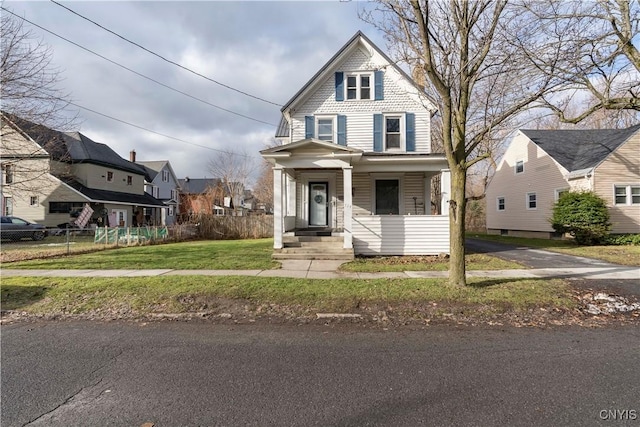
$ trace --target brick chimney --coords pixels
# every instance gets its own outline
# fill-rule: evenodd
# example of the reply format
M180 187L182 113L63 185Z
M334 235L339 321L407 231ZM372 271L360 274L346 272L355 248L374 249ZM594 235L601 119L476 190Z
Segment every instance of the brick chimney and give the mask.
M136 161L136 152L135 150L131 150L130 153L130 162L135 163Z

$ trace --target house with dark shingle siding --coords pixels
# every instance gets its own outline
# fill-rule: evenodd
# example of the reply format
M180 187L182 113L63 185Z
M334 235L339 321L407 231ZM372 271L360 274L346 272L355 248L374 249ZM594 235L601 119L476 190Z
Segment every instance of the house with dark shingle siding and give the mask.
M519 130L512 140L499 164L486 192L487 209L486 209L488 233L529 237L556 237L549 220L552 214L552 207L562 192L572 190L585 190L594 191L607 202L612 222L612 233L640 233L640 124L625 129L555 130Z

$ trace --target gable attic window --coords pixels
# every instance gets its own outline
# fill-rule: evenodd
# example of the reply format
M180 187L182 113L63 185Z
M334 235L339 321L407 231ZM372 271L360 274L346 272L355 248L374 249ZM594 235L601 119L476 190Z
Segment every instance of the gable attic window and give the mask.
M168 182L169 180L169 171L165 170L163 170L162 173L162 181L164 182Z
M524 171L524 161L522 160L517 160L515 166L515 173L518 174L523 173Z
M106 176L106 181L109 182L113 182L114 180L114 173L111 171L107 171Z
M335 100L338 101L373 100L384 100L384 89L383 82L384 72L380 70L376 71L350 72L348 73L342 72L335 72Z

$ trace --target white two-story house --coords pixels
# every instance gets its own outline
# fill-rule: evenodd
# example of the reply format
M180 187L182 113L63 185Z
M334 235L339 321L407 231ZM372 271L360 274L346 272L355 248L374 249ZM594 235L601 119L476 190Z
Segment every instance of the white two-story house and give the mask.
M358 31L284 106L276 137L282 145L261 151L262 156L273 164L274 182L274 258L350 258L355 254L372 255L420 255L449 253L449 220L446 205L450 191L450 182L445 155L431 153L430 123L435 107L408 75L363 34ZM440 176L443 209L432 210L431 183L435 176ZM435 210L446 215L434 215Z

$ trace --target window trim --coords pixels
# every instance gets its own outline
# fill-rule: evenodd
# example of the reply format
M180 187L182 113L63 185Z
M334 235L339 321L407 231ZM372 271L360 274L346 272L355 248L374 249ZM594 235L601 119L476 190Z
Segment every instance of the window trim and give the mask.
M39 206L39 196L35 195L36 196L30 196L30 206Z
M406 152L406 117L405 113L383 113L383 123L382 136L383 152ZM387 118L399 118L400 122L399 136L400 142L400 146L397 148L387 148Z
M529 192L527 193L526 194L526 206L527 210L537 210L537 193L535 192ZM530 196L532 195L534 196L534 200L535 206L533 207L531 207L531 201Z
M560 193L566 192L570 192L572 190L568 187L561 187L563 188L558 188L554 190L554 200L557 201L558 201L560 197Z
M504 196L498 196L496 199L496 211L501 212L505 211L506 209L506 197ZM500 207L500 200L502 200L502 210Z
M344 72L344 101L369 101L375 99L375 75L374 71L355 71L351 72ZM362 98L362 76L369 76L369 98ZM356 84L355 88L356 92L356 98L349 98L349 89L354 87L349 86L349 77L356 77Z
M315 115L314 118L314 134L316 139L320 140L319 127L319 120L331 120L332 132L332 140L321 140L325 142L337 144L337 115Z
M514 173L515 175L522 174L525 172L525 163L524 159L516 160L516 161L514 165ZM518 171L518 164L521 163L522 169L521 171Z
M640 202L636 203L633 202L633 189L635 188L639 189L639 194L635 195L640 197L640 183L633 183L629 184L613 184L613 202L614 206L636 206L640 205ZM616 192L618 188L626 190L624 195L625 199L623 203L618 203L617 198L618 196Z

